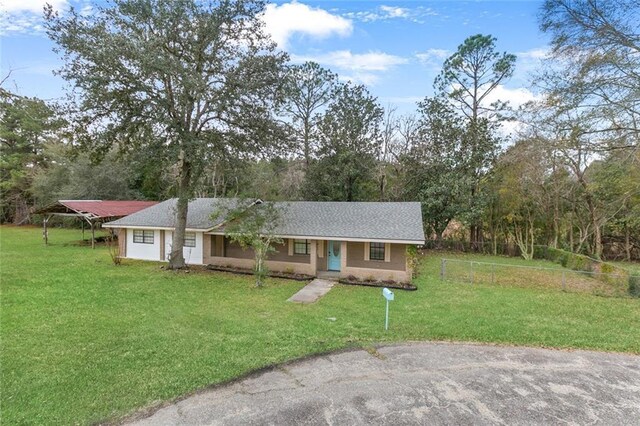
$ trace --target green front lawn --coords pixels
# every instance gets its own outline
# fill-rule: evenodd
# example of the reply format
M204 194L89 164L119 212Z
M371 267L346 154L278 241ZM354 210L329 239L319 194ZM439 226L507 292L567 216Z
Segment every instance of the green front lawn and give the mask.
M162 270L159 264L129 261L118 267L112 265L104 247L93 249L67 244L80 238L80 231L51 229L52 246L44 247L37 228L0 227L1 314L1 423L59 424L86 423L117 419L141 407L171 399L203 387L231 379L261 367L310 354L348 347L360 347L388 341L423 340L457 340L568 348L582 348L640 353L640 301L528 288L442 283L438 280L439 257L427 256L416 292L396 291L396 302L392 302L389 332L383 330L384 304L378 288L337 286L315 305L299 306L285 301L305 283L272 279L264 289L254 289L252 278L221 273L176 273Z

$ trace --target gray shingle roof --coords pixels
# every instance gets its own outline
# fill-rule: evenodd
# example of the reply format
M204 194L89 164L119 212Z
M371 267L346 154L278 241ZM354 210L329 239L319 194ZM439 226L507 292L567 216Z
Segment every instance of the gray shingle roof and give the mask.
M292 201L274 203L283 213L276 233L282 236L296 236L374 240L424 241L424 236L420 202L326 202ZM108 223L109 227L132 227L136 226L170 228L174 227L176 199L171 199L115 221ZM234 200L209 198L193 199L189 204L187 228L208 230L219 224L223 220L212 221L211 214L221 205L227 205Z
M343 238L397 240L424 241L424 236L420 203L413 202L303 202L275 203L283 206L283 216L277 232L282 236L314 236L332 238Z
M172 228L175 226L175 216L177 199L173 198L125 217L108 223L109 227L119 226L126 227L138 226L145 227ZM212 214L221 200L214 198L197 198L189 202L187 221L187 228L192 229L210 229L220 223L221 219L214 221L210 218Z

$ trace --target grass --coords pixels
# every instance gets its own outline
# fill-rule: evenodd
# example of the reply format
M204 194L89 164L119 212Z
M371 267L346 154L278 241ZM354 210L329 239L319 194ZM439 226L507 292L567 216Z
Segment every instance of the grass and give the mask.
M609 261L606 263L611 263L621 267L628 270L629 271L634 275L640 275L640 262L638 261L631 261L633 262L625 261Z
M390 331L383 331L384 305L379 289L338 285L315 305L299 306L285 301L305 283L270 279L264 289L254 289L251 277L217 273L176 273L163 270L155 263L128 261L118 267L112 265L104 246L93 250L68 243L79 239L80 231L54 229L50 233L53 244L44 248L37 228L0 227L1 313L1 411L3 424L82 424L116 420L137 409L177 397L209 385L230 380L255 369L303 356L348 347L371 347L377 343L413 340L454 340L564 348L577 348L640 353L640 300L608 298L544 289L439 282L439 256L426 256L416 292L396 291L396 300L391 305ZM481 257L485 261L523 262L516 259Z
M596 295L616 297L628 297L628 277L611 274L602 274L571 270L562 266L545 260L537 259L528 261L518 258L487 256L479 254L465 254L437 251L427 252L427 256L436 256L445 259L444 270L447 281L476 284L480 283L500 285L511 287L536 288L567 291L572 292L584 292Z

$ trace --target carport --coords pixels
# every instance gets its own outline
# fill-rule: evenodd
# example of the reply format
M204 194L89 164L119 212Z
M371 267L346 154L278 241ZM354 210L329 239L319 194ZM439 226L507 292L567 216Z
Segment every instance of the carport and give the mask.
M48 222L53 216L74 217L81 219L82 224L83 240L84 238L84 223L88 222L91 232L91 236L92 248L95 248L95 230L101 223L117 219L129 215L158 203L154 201L123 200L59 200L47 206L36 210L34 213L39 214L44 216L43 225L43 238L48 245Z

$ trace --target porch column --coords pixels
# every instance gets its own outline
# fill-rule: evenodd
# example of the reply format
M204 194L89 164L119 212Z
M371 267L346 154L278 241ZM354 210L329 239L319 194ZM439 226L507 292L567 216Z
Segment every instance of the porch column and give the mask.
M341 245L341 271L343 274L346 269L347 265L347 242L342 240Z
M126 257L127 253L127 229L125 228L121 228L117 230L117 231L119 250L119 256L122 257Z
M311 274L309 275L317 275L317 247L318 241L316 240L311 240L312 242L310 245L310 270Z
M164 261L166 256L165 249L165 230L160 230L160 261Z

